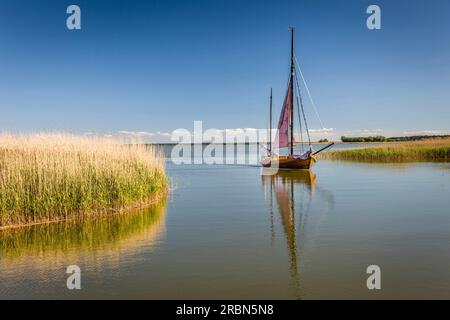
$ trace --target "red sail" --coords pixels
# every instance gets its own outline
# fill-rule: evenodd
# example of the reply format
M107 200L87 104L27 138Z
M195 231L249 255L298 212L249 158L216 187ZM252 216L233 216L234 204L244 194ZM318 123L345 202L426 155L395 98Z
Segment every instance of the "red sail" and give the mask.
M280 148L284 148L289 146L289 139L290 121L291 111L293 107L291 102L292 100L292 96L291 83L289 83L287 92L284 101L278 124L278 129L275 141L275 147ZM295 144L295 140L291 143ZM291 79L290 81L292 81L292 77Z

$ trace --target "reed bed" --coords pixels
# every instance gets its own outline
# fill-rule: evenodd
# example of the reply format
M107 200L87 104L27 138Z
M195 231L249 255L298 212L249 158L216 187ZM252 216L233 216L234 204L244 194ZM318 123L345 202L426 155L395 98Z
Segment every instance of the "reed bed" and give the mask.
M431 140L428 140L412 142L403 142L387 143L373 147L367 147L344 150L324 152L320 156L321 159L341 160L348 161L381 162L403 162L426 161L450 161L450 139L435 139Z
M142 205L151 201L167 190L168 185L162 155L153 148L140 144L127 144L107 138L77 136L69 134L49 134L15 135L2 133L0 137L0 228L80 218L92 215L109 214L128 207Z

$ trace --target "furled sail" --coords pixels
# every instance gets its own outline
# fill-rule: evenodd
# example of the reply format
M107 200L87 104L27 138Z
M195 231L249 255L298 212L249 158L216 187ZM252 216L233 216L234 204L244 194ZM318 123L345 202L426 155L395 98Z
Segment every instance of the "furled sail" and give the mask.
M284 101L283 105L278 124L278 129L275 141L275 147L280 148L284 148L289 146L289 133L291 111L293 107L292 102L293 101L292 96L292 92L291 88L292 88L291 82L293 81L292 77L291 77L287 92ZM295 145L295 139L291 142Z

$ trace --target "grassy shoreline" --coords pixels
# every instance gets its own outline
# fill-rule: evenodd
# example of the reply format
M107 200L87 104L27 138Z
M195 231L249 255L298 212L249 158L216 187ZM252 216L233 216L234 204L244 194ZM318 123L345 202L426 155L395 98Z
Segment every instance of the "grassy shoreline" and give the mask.
M51 224L66 223L80 223L92 221L92 219L102 219L111 217L115 217L127 214L131 211L140 210L156 206L163 202L170 190L168 188L164 188L144 201L134 203L127 205L122 205L109 208L94 209L78 212L74 211L66 217L57 217L52 220L45 220L16 224L11 224L0 226L0 232L10 230L29 227L33 227Z
M388 142L372 147L366 147L343 150L331 151L320 154L320 159L369 162L405 162L428 161L450 161L450 139L440 139L438 140L430 140L410 142Z
M128 145L106 138L93 138L76 136L68 134L46 134L20 135L0 134L0 229L12 226L30 225L76 219L92 216L108 215L127 208L142 206L154 201L167 191L168 185L162 156L153 148L139 144Z

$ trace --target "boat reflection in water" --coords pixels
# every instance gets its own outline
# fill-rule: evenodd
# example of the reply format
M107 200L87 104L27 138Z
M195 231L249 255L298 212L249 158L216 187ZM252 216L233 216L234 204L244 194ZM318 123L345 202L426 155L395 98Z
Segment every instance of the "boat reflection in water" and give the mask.
M300 283L298 261L298 256L302 251L297 249L297 242L302 243L302 230L304 226L314 192L316 188L316 176L312 171L308 170L282 171L283 170L275 171L273 169L263 168L261 174L264 193L269 209L271 224L272 242L275 238L274 215L274 206L278 211L287 246L290 262L290 273L292 285L296 299L300 299ZM273 205L276 201L276 207Z

